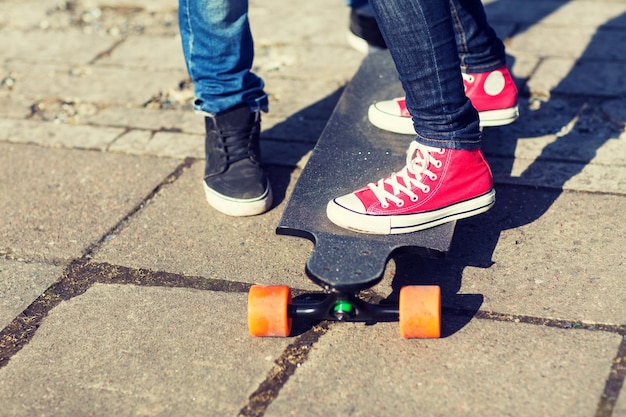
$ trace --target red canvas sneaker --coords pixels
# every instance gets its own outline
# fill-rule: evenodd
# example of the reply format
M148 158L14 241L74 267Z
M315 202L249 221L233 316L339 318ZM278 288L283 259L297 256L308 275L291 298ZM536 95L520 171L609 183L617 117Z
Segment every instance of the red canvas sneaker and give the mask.
M466 95L479 114L480 125L484 127L505 125L513 122L518 118L519 114L517 103L518 93L517 88L507 68L504 66L496 70L489 72L474 74L462 74ZM371 123L381 129L403 134L415 134L411 116L406 107L405 97L401 97L390 100L378 102L369 106L368 117Z
M495 193L491 171L480 150L456 150L427 147L414 141L409 148L406 166L400 171L347 195L333 199L327 206L327 217L338 226L358 232L376 234L393 234L406 233L430 228L450 221L473 216L488 210L495 203Z

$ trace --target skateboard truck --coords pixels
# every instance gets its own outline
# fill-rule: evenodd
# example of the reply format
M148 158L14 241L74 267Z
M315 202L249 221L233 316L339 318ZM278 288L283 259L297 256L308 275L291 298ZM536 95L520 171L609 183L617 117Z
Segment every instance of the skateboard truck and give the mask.
M311 319L331 320L351 322L397 321L399 314L398 306L373 304L363 300L355 295L350 295L335 293L330 293L326 295L325 299L317 303L307 304L292 304L288 306L288 316L292 318L304 319L313 318Z
M253 285L250 290L248 298L248 323L250 334L254 336L288 337L290 333L293 319L325 320L353 322L370 322L399 321L401 335L405 338L440 338L441 308L439 286L405 286L400 291L400 302L396 305L385 305L369 303L355 295L333 292L327 293L323 300L315 303L294 303L291 297L290 287L284 286L269 286Z

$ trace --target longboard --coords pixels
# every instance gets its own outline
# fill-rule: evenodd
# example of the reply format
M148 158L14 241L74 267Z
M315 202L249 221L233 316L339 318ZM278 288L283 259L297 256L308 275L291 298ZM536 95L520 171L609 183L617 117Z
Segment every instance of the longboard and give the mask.
M377 284L382 278L387 264L391 257L400 252L409 251L419 256L430 258L443 257L449 251L456 223L452 222L418 232L395 235L369 235L350 231L334 225L326 218L326 204L335 197L346 194L367 183L375 181L402 167L412 137L384 131L372 126L367 119L368 106L378 100L389 99L402 94L394 64L387 51L369 54L345 89L300 176L275 233L310 239L315 245L305 267L307 276L328 294L325 300L316 305L307 304L299 306L292 301L288 286L253 286L249 295L248 313L250 333L256 336L288 336L293 318L304 317L326 320L366 321L399 320L403 337L438 337L440 324L440 293L438 287L416 286L401 289L399 306L383 306L369 304L359 298L358 293ZM267 325L273 321L278 322L277 328ZM418 320L418 325L406 324Z

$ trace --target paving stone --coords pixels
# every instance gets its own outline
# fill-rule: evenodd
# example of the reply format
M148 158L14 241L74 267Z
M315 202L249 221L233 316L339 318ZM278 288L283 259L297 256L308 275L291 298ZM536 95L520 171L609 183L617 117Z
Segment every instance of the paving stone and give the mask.
M205 291L97 284L80 296L60 304L50 312L31 341L0 372L0 407L4 415L17 417L37 415L56 416L79 415L106 416L167 415L206 416L207 412L217 416L235 415L246 403L248 397L264 379L276 359L289 343L289 339L256 339L248 336L245 315L245 294L214 293Z
M0 5L0 27L18 28L29 29L40 27L42 21L46 21L48 17L48 11L58 6L58 0L4 0Z
M54 282L58 279L62 271L61 266L31 262L26 262L19 260L0 259L0 329L4 328ZM9 255L4 250L0 249L0 254L5 255Z
M270 1L256 1L251 3L250 12L250 22L256 45L261 47L268 44L278 46L288 43L305 44L311 46L339 45L343 47L346 45L345 37L349 22L348 18L350 10L342 2L338 3L334 0L320 0L316 2L298 4L296 8L288 8L280 1L274 0Z
M299 80L276 78L272 75L265 77L266 86L265 91L269 96L269 109L272 115L276 116L291 117L301 117L326 120L332 112L340 94L345 86L347 79L337 80Z
M337 324L315 344L308 360L302 364L264 415L268 417L292 415L305 416L369 416L373 415L414 416L499 416L532 417L540 415L577 416L586 417L594 414L614 354L621 339L618 335L609 333L552 329L539 326L473 320L445 339L416 341L401 340L396 324L389 323L366 326L359 324ZM456 326L455 317L450 315L447 326Z
M622 1L609 1L603 4L602 7L590 7L590 3L585 1L562 1L561 6L541 20L541 24L557 26L574 26L577 28L589 26L598 28L603 27L608 24L613 28L617 28L626 29L626 22L623 18L626 11L626 4ZM537 5L544 2L540 1L533 4Z
M31 107L34 102L23 97L17 97L13 96L8 93L0 93L0 113L3 117L21 119L28 117L31 113ZM1 82L12 76L8 75L0 81Z
M514 56L507 53L507 64L520 92L525 93L526 87L526 82L533 74L540 61L539 57L532 55L528 55L519 53Z
M498 195L496 206L487 214L461 222L456 234L449 260L450 264L433 273L449 293L483 294L484 300L481 309L520 315L595 323L622 324L626 315L626 291L621 280L626 272L626 257L619 242L626 240L626 228L622 221L626 198L622 196L539 190L510 187L497 187Z
M572 191L599 192L597 191L619 194L624 194L626 190L626 168L618 166L605 166L579 163L547 162L542 161L518 159L514 160L502 158L489 158L490 165L494 172L494 179L497 183L547 187Z
M31 62L63 63L81 65L86 65L100 54L110 49L120 39L113 37L107 37L84 34L81 30L71 29L64 31L26 31L3 28L0 32L0 41L4 45L0 50L0 58Z
M306 240L287 236L275 236L275 230L285 204L285 194L290 192L297 174L288 169L270 167L269 171L275 195L275 207L269 212L261 216L245 217L231 217L217 212L206 203L202 186L203 163L197 162L174 183L164 190L134 218L132 222L113 239L108 240L95 254L94 261L147 269L155 271L165 271L192 276L199 276L215 279L253 283L290 285L294 287L318 290L304 275L304 266L313 245Z
M484 7L490 23L504 22L511 21L524 24L525 26L534 25L551 15L561 7L568 2L565 0L530 0L484 0ZM516 13L510 13L513 9Z
M596 28L590 27L583 27L574 32L566 28L535 26L520 34L516 34L508 43L507 48L508 52L514 55L517 53L531 53L536 54L536 51L541 51L540 56L545 57L572 58L577 58L582 57L591 42L593 37L596 32ZM545 41L550 38L550 42ZM575 39L571 38L575 35Z
M626 7L622 0L602 2L602 7L592 6L586 1L550 0L496 0L485 2L485 8L490 22L513 21L524 24L525 28L531 25L536 26L574 27L578 29L586 27L599 27L612 20L626 13ZM626 22L622 22L618 27L624 28ZM510 10L515 10L514 16ZM542 45L542 48L549 45ZM613 27L617 26L614 22Z
M197 135L189 135L178 133L161 132L154 134L150 132L134 130L127 133L119 138L110 148L111 151L133 154L144 155L150 155L184 159L185 157L204 158L204 138Z
M624 107L620 100L594 102L590 100L552 99L546 102L533 99L529 101L520 99L520 117L515 123L497 128L485 128L483 134L483 150L488 154L534 160L538 158L568 162L578 162L587 164L619 166L626 165L626 141L622 140Z
M119 67L136 68L143 68L147 70L153 70L172 69L185 71L185 63L183 57L181 39L177 36L150 36L140 37L134 36L126 39L112 50L111 53L99 60L98 64L105 65L114 65ZM153 46L158 44L158 49Z
M120 106L111 106L100 109L95 113L86 118L86 123L104 126L120 127L134 129L141 129L149 131L165 131L189 133L193 134L204 135L204 120L201 116L191 111L171 110L140 108L128 108Z
M574 60L555 58L543 60L528 83L529 88L533 94L549 96L553 93L577 95L586 95L612 97L623 95L624 87L620 76L614 72L623 66L617 63L609 62L584 61L577 64ZM595 77L589 77L588 73L593 73Z
M181 129L168 124L169 120L176 126L176 116L190 116L188 112L171 112L171 118L164 117L163 121L156 118L159 113L151 110L133 109L124 113L120 107L114 111L105 111L106 115L96 115L89 118L90 122L95 121L123 126L126 120L134 115L139 117L132 123L128 123L127 126L136 125L148 130L128 130L111 141L110 138L102 143L102 148L112 152L140 155L149 155L182 159L188 157L205 160L204 134L189 134L175 132ZM303 168L306 160L325 124L322 118L315 121L301 120L295 115L287 119L264 116L262 124L265 128L261 136L261 146L264 164ZM186 131L204 129L204 120L193 113L185 125ZM67 142L78 147L81 143ZM122 116L118 121L114 118L118 115ZM93 129L91 126L84 129Z
M288 79L301 79L308 80L315 79L328 82L343 78L344 83L350 80L360 65L363 59L363 55L344 45L340 47L333 46L327 47L320 46L315 48L315 54L309 53L307 49L297 45L276 46L272 45L267 47L259 47L255 55L254 68L261 76L279 76Z
M19 257L42 259L70 259L80 256L88 246L97 242L110 229L142 202L149 192L167 177L180 162L175 160L117 155L97 152L49 148L34 146L0 143L0 171L4 180L0 184L0 211L6 221L0 222L0 247Z
M553 93L570 94L583 94L595 96L618 97L623 95L626 90L622 77L617 72L624 64L612 62L581 61L553 88ZM553 63L545 60L538 69L537 77L542 77L546 69L545 67ZM549 83L549 76L554 73L551 71L547 71L546 78ZM589 74L595 74L591 78Z
M613 411L612 417L622 417L626 416L626 389L624 386L618 398L617 403Z
M91 2L104 5L107 5L111 7L140 7L150 11L166 10L170 10L177 7L176 1L170 0L91 0Z
M399 339L397 323L328 325L307 358L279 391L257 393L270 403L269 410L251 407L263 415L482 415L487 416L594 415L622 337L614 330L624 325L624 214L626 113L622 75L626 25L625 0L485 0L486 11L496 32L506 40L508 62L520 90L522 115L515 125L484 130L485 149L497 180L498 202L487 214L460 221L448 259L428 262L408 255L393 256L382 282L368 294L393 300L404 283L430 283L443 287L444 340L410 341ZM275 192L276 206L266 215L234 219L208 208L202 189L204 124L192 110L193 92L182 61L174 0L3 0L0 9L0 79L0 207L0 321L4 326L59 276L61 268L98 241L92 260L112 269L179 281L245 289L240 283L288 284L298 289L319 290L303 274L312 243L274 233L289 194L338 99L363 57L346 45L349 9L337 0L298 3L295 8L281 0L250 1L250 13L256 48L255 71L265 79L271 111L263 116L262 147ZM59 303L42 322L33 339L0 370L0 415L236 415L249 401L249 396L276 376L274 360L298 339L252 339L246 334L244 293L96 283L82 295ZM611 417L626 417L624 387ZM167 177L166 183L152 199L140 204ZM117 230L110 229L132 212Z
M62 147L88 149L105 150L119 136L125 131L121 128L98 128L90 126L72 125L64 123L46 122L31 120L0 119L0 140L14 143L37 144L46 147Z
M626 189L626 142L623 137L622 103L616 99L612 103L561 99L553 99L544 103L532 100L520 102L521 114L517 122L509 126L485 129L483 137L483 147L498 183L551 187L559 189L592 192L610 192L622 195Z
M8 71L16 73L19 78L14 89L15 93L21 95L33 98L54 97L69 101L78 100L108 104L142 106L162 91L166 91L173 88L186 77L183 70L170 70L146 72L140 69L130 69L107 67L96 67L87 65L73 66L46 64L39 64L36 69L31 65L14 62L6 65Z

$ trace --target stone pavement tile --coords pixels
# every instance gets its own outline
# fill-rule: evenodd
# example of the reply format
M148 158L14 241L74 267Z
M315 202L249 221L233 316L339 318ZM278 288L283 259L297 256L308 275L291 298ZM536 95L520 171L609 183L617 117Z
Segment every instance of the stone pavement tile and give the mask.
M48 19L48 11L58 6L59 4L58 0L3 0L0 4L0 27L4 27L28 29L39 27L41 23Z
M242 293L229 293L123 285L106 285L96 284L82 295L60 304L51 311L28 344L0 370L0 406L3 416L138 416L164 415L181 416L234 416L247 402L248 397L266 377L275 360L289 343L290 339L256 339L248 335L245 315L246 295Z
M596 102L589 100L554 98L547 102L536 100L520 100L520 117L515 123L501 127L485 129L483 133L483 149L486 153L496 156L509 156L517 159L533 161L540 158L551 161L572 162L618 167L626 165L626 141L621 139L624 123L623 118L626 110L625 103L619 100Z
M309 48L321 45L336 45L345 46L349 20L349 8L345 7L345 2L333 0L318 0L314 2L302 2L292 7L285 7L283 0L266 0L262 1L251 1L249 14L252 32L255 37L255 46L262 47L269 45L283 45L287 43L295 43Z
M85 121L90 124L95 124L101 126L107 126L131 129L138 129L150 131L165 131L187 133L204 135L204 119L193 111L153 109L143 108L129 108L121 106L109 106L99 109L95 112L85 117Z
M282 79L271 75L265 77L266 92L269 96L269 111L272 116L293 117L304 117L312 119L322 119L327 120L333 110L339 95L343 90L349 78L339 78L335 80L321 79L306 80Z
M132 36L127 38L113 49L110 53L103 57L98 61L98 65L111 65L128 68L143 68L146 72L155 70L172 69L186 71L182 51L181 41L179 36Z
M513 184L546 187L574 191L615 193L623 195L626 191L626 168L622 166L604 166L596 164L552 162L518 159L489 158L490 165L494 172L494 182L502 184Z
M261 216L245 217L230 217L214 210L206 203L202 183L204 163L196 162L173 183L164 189L129 222L128 226L113 238L104 243L94 254L94 261L145 269L240 282L289 285L300 288L318 289L305 276L303 268L313 246L309 241L293 237L276 235L275 230L285 205L285 195L289 193L298 175L285 168L270 167L269 171L277 206Z
M623 137L624 103L620 100L597 102L590 100L559 98L545 102L520 100L521 115L517 123L499 128L484 129L483 147L498 183L534 185L569 190L604 192L622 194L626 193L626 142Z
M133 7L142 8L150 11L169 10L177 8L177 2L170 0L91 0L92 3L95 2L106 6L123 8L126 7Z
M536 23L552 13L567 2L569 0L484 0L483 4L490 23L494 22L509 21L514 21L519 23L523 23L527 25Z
M568 58L575 59L581 57L594 36L596 32L596 28L590 27L584 27L572 32L571 28L550 27L546 27L538 25L532 27L523 33L515 35L507 44L507 52L516 55L517 53L538 55L542 57ZM546 42L547 38L551 42Z
M550 191L507 186L496 187L498 194L496 205L486 214L459 222L447 263L432 271L432 279L438 281L452 301L455 293L480 294L485 298L480 309L515 315L617 325L623 325L626 314L626 288L623 284L623 278L626 274L626 255L623 250L623 243L626 239L626 225L621 220L626 209L626 196Z
M507 65L519 90L522 94L519 95L524 96L526 89L526 82L533 74L540 61L539 57L533 55L521 54L511 55L507 50Z
M624 386L618 398L617 403L613 411L612 417L625 417L626 415L626 386Z
M204 136L177 133L163 132L159 132L155 134L151 132L138 130L133 130L126 133L116 140L108 149L113 152L119 152L128 154L149 155L177 158L181 159L187 157L199 158L204 159Z
M28 30L0 29L0 42L3 46L0 50L0 58L6 60L13 60L32 63L32 62L57 63L62 63L78 65L86 65L99 54L108 51L120 38L84 34L80 29L69 29L61 31Z
M538 26L545 26L550 25L575 27L577 31L580 27L598 27L607 21L623 14L626 10L626 6L622 0L586 1L554 0L484 0L484 5L490 23L503 21L507 22L514 21L526 28L531 25Z
M624 65L615 62L593 61L587 61L577 62L576 59L550 58L542 61L534 74L527 83L532 95L550 95L550 93L615 97L623 95L626 90L619 71Z
M373 326L343 323L334 325L314 346L308 359L290 379L264 415L268 417L293 415L302 416L486 416L513 416L518 417L553 416L593 416L621 336L612 333L557 329L524 324L505 323L474 319L459 331L455 316L444 316L444 327L455 332L448 337L436 340L401 340L396 323L377 324Z
M149 109L125 109L121 107L107 107L83 118L85 122L104 126L127 127L126 131L91 127L81 127L86 131L92 131L91 139L97 138L107 131L116 133L116 137L107 136L101 137L101 141L89 147L126 154L145 155L179 158L191 157L204 160L204 118L194 112L174 110L160 111ZM315 103L311 108L289 116L276 116L272 113L262 115L262 134L261 146L264 163L290 167L303 167L307 157L325 126L326 118L322 118L322 110ZM76 135L57 137L65 141L64 145L78 147L83 147L81 142L75 142ZM43 125L32 122L12 121L4 123L10 126L28 125L38 129ZM334 102L329 97L329 102L321 104L330 116ZM65 129L75 133L81 129L55 126L55 130ZM8 135L11 141L15 141L16 134ZM26 141L39 140L39 135ZM0 118L0 125L4 122Z
M62 271L62 267L55 265L30 262L25 262L22 260L16 260L0 259L0 329L4 328L49 286L58 279Z
M623 127L626 126L626 100L623 98L618 98L611 100L604 100L601 108L605 113L610 121L616 125ZM622 135L619 137L623 137L625 132L622 129Z
M6 70L16 74L17 80L12 94L34 98L55 97L63 100L74 101L100 102L104 104L112 104L136 106L142 106L162 91L166 91L177 86L180 81L186 79L186 73L182 70L168 70L147 72L141 69L133 69L110 67L78 66L55 64L38 64L36 68L31 64L12 62L5 64Z
M61 147L98 150L105 151L124 131L123 127L113 128L66 124L67 123L44 122L36 120L21 120L0 118L0 140L13 143L34 144L46 147Z
M4 117L20 119L23 119L27 117L31 114L31 108L33 101L24 97L10 95L10 93L0 92L0 114ZM9 82L12 86L15 81L10 74L4 74L4 76L0 83ZM4 86L0 86L0 90L4 89Z
M360 65L364 56L348 46L316 46L314 50L297 45L285 45L262 48L255 54L254 68L261 76L279 76L288 79L297 79L338 80L343 83L350 80Z
M28 145L0 143L0 174L4 180L0 184L0 208L4 221L0 223L0 247L5 252L21 258L68 259L80 256L86 248L95 243L145 199L179 165L181 161L145 157L141 158L97 152L38 147Z
M626 28L626 21L621 21L621 24L617 24L615 20L626 13L626 3L621 0L595 1L591 2L585 1L566 1L559 1L562 5L551 13L546 15L539 23L542 25L565 26L573 27L577 30L582 27L599 27L604 25L608 22L613 21L612 28ZM526 9L541 7L542 1L536 1L532 2L532 7L528 7L529 3L516 0L517 4ZM549 4L542 7L550 7ZM548 46L544 44L543 47Z

